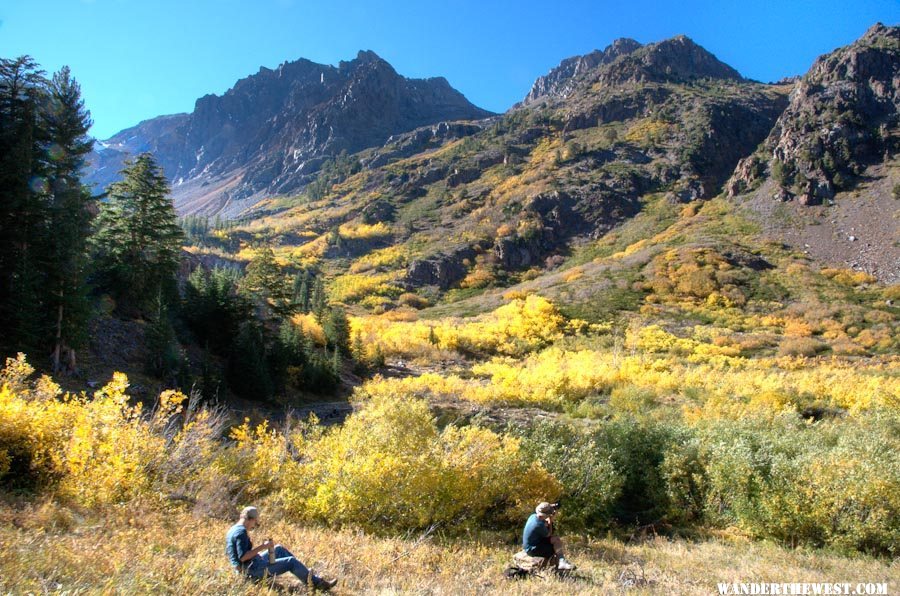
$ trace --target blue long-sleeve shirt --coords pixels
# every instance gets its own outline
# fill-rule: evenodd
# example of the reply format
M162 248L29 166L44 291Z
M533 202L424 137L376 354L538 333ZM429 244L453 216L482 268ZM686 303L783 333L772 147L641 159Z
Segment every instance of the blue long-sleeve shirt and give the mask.
M249 563L242 563L241 559L248 551L252 550L252 543L244 525L240 524L236 524L229 529L226 535L226 553L233 567L241 568Z
M523 550L530 555L535 556L545 556L548 547L552 550L552 545L550 541L552 530L549 522L541 519L536 513L530 516L527 521L523 533Z

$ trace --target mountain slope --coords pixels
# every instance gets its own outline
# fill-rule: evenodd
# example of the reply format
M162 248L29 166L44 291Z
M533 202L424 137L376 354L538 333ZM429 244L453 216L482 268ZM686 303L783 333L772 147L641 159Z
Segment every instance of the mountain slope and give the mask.
M121 178L119 174L125 159L143 152L151 152L156 156L164 170L168 172L177 168L177 155L184 142L182 130L189 118L189 114L175 114L146 120L133 127L123 130L106 140L97 142L93 151L89 156L90 167L85 178L86 183L94 186L98 191L104 189L111 183Z
M526 104L548 96L565 97L571 90L572 83L581 75L603 64L608 64L620 56L634 51L641 47L640 43L628 38L619 38L602 51L596 50L588 54L565 59L547 74L538 78L533 85L531 90L524 100Z
M848 267L870 273L886 283L900 281L900 207L895 197L900 181L900 28L876 24L854 43L819 58L793 90L790 103L759 150L741 161L726 186L728 193L750 208L769 234L831 266Z
M293 198L263 202L245 216L254 221L245 228L282 246L279 251L298 266L316 265L340 274L378 273L384 281L384 298L405 289L436 287L439 292L458 287L470 291L486 285L510 283L559 262L575 243L599 237L642 210L649 195L661 195L674 204L715 196L741 157L750 154L766 136L787 103L786 89L749 82L685 37L643 46L626 40L614 43L598 56L571 60L537 81L527 101L500 117L463 127L430 127L394 137L382 147L367 150L349 158L359 166L321 179L322 196L303 193ZM379 225L376 236L363 242L354 229ZM395 258L383 260L375 255L392 245ZM309 241L291 249L298 238Z
M192 114L160 117L118 134L104 144L119 151L154 150L172 183L177 208L184 213L226 211L233 214L252 203L253 195L294 192L310 181L325 159L345 151L352 153L384 142L391 135L441 121L485 118L491 114L472 105L443 78L415 80L399 76L390 65L372 52L360 52L357 58L334 67L301 60L284 64L274 71L263 67L258 73L241 80L222 96L209 95L199 99ZM120 155L112 153L92 159L96 169L88 176L88 182L104 184Z

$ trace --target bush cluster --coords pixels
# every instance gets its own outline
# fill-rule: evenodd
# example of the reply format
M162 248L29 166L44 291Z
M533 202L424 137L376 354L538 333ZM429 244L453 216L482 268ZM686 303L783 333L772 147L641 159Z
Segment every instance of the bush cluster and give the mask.
M145 412L141 403L131 405L127 393L128 381L124 374L116 373L111 382L91 396L62 394L59 388L46 376L31 384L26 379L34 372L20 354L16 360L10 359L2 375L0 398L0 482L7 487L31 491L49 491L79 504L92 505L115 503L139 497L152 498L182 488L200 473L216 451L215 438L221 418L212 411L190 407L185 395L174 391L163 391L153 412Z
M791 545L806 544L896 557L900 544L900 463L894 455L900 446L900 417L896 412L878 411L864 418L832 420L811 424L788 412L775 417L749 416L739 420L708 420L695 425L671 424L628 418L604 421L585 431L560 422L536 424L524 433L523 450L561 481L566 527L592 532L646 525L685 527L698 524L720 528L736 527L755 537L774 539Z
M750 536L896 557L900 539L900 415L894 405L872 402L864 415L803 417L783 393L756 393L746 402L715 394L691 415L681 418L650 416L644 411L657 393L633 384L613 384L607 417L577 424L559 420L503 432L475 426L439 426L426 401L412 395L409 386L379 381L358 396L358 409L341 426L325 428L314 419L279 430L245 421L222 440L222 417L175 391L164 392L151 412L128 399L128 380L119 373L93 397L66 395L47 377L29 381L33 371L21 356L0 372L0 482L5 489L47 493L86 506L173 497L218 515L232 512L236 504L254 499L279 507L288 517L388 534L437 526L451 533L474 527L518 528L535 501L563 498L565 527L592 533L645 526L737 528Z
M45 377L32 384L26 380L33 372L22 357L11 361L0 377L0 483L4 488L49 493L89 507L140 498L151 501L178 495L179 501L204 506L209 513L231 513L236 503L262 499L278 506L292 519L307 519L338 526L351 525L383 534L438 525L452 533L474 525L510 526L519 522L535 502L557 497L560 483L539 464L527 461L519 439L474 426L439 428L425 401L383 395L365 402L343 425L326 430L313 420L283 431L273 430L265 423L253 427L248 421L230 431L230 441L221 440L222 420L212 410L188 407L187 397L175 391L163 392L152 412L145 412L141 403L130 405L127 377L120 373L93 397L62 395L58 387Z

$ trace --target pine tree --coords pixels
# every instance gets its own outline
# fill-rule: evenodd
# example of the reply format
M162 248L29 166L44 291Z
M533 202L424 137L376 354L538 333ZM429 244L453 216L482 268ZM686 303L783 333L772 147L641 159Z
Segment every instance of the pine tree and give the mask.
M373 356L370 365L374 369L378 369L384 367L385 363L385 357L382 349L380 344L376 343Z
M257 322L251 321L243 324L234 340L228 364L229 384L236 394L249 399L266 399L271 396L274 390L274 386L268 363L268 355L263 328Z
M348 318L344 310L339 307L333 307L329 311L323 324L323 330L330 345L346 353L349 348L350 330Z
M32 352L41 348L50 325L43 300L45 296L42 283L43 259L47 254L47 185L41 157L43 133L39 120L39 110L45 99L47 82L34 60L26 55L13 60L0 59L0 330L0 348L5 356L15 351Z
M350 353L351 357L359 364L365 365L367 359L366 356L365 346L362 338L362 334L358 331L352 335L352 339Z
M310 308L315 314L317 319L321 321L325 314L325 309L327 301L327 297L325 292L324 283L320 275L315 277L314 286Z
M297 311L304 313L309 312L310 294L309 284L310 282L310 275L308 270L304 270L303 275L297 274L294 279L294 304Z
M51 312L55 312L55 326L53 356L53 371L59 372L62 352L68 353L70 370L75 368L75 349L84 344L89 310L86 285L87 241L90 230L90 206L93 200L89 191L81 184L80 175L87 154L92 149L93 141L86 135L92 123L81 96L80 86L71 76L68 67L63 67L50 82L48 105L43 116L47 133L48 180L51 197L49 226L51 231L52 247L49 266L47 270Z
M306 356L304 351L305 339L305 335L302 329L288 320L283 322L280 328L278 342L286 357L287 364L291 366L299 366L305 364Z
M178 347L166 304L161 292L156 295L155 310L146 329L147 358L146 367L148 374L163 378L168 377L177 371L180 365L180 361Z
M99 267L109 290L126 301L130 308L139 311L146 309L148 296L154 296L159 292L170 293L174 285L174 275L178 266L183 233L177 222L177 216L169 195L169 186L153 156L147 152L126 163L123 173L124 179L111 185L108 190L108 201L102 205L97 221L94 239Z
M341 364L340 351L336 345L332 357L332 372L335 378L338 379L340 378L341 368Z
M256 301L262 319L269 319L273 314L282 317L288 316L293 308L289 287L285 276L276 262L274 252L271 247L266 246L260 249L248 266L242 284L242 291Z

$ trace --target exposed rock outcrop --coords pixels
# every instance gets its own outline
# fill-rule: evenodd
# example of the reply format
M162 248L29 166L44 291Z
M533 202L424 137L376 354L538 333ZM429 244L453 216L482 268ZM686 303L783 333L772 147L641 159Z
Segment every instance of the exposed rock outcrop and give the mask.
M801 204L814 205L832 198L836 190L849 187L865 167L897 152L900 145L900 28L875 24L855 43L818 58L809 71L795 87L789 105L776 123L760 151L740 161L726 188L731 196L737 195L757 186L768 173L783 189L776 194L783 198L789 191Z
M459 122L441 122L437 124L419 128L411 132L392 136L388 138L383 147L377 150L372 157L362 164L368 168L378 168L395 159L401 159L440 145L445 142L473 135L481 131L484 127L482 123Z
M465 277L467 273L466 261L474 260L476 253L472 247L464 246L444 254L435 255L425 259L414 260L408 267L406 279L407 283L414 287L431 285L436 286L444 291Z
M680 202L709 198L719 192L741 158L753 152L767 136L788 102L785 87L776 88L746 80L735 70L684 35L644 46L630 40L619 40L603 51L570 59L537 81L521 109L526 110L541 99L540 107L556 111L562 121L556 125L568 133L606 124L641 121L646 133L637 133L633 124L627 146L615 142L613 152L603 160L637 164L656 162L656 171L632 171L632 176L644 177L642 181L634 181L639 192L650 192L656 188L666 188L671 200ZM611 191L631 195L619 179L603 185ZM591 157L595 161L602 156L596 153Z
M618 39L602 51L596 50L586 55L569 58L563 61L546 75L538 78L522 104L528 105L544 98L564 99L575 93L586 84L597 84L609 87L628 83L665 82L683 83L705 78L738 81L744 80L736 70L720 61L712 54L685 36L681 35L664 41L644 46L629 38Z
M538 78L523 103L528 104L546 96L566 97L573 89L573 82L580 76L602 64L608 64L620 56L630 53L642 47L640 43L632 39L620 38L603 50L596 50L586 55L571 57L564 60L547 74Z
M608 68L597 73L596 81L604 85L614 85L629 82L637 83L646 82L688 82L703 78L738 81L744 80L736 70L719 60L711 53L683 34L673 38L645 46L625 54Z

